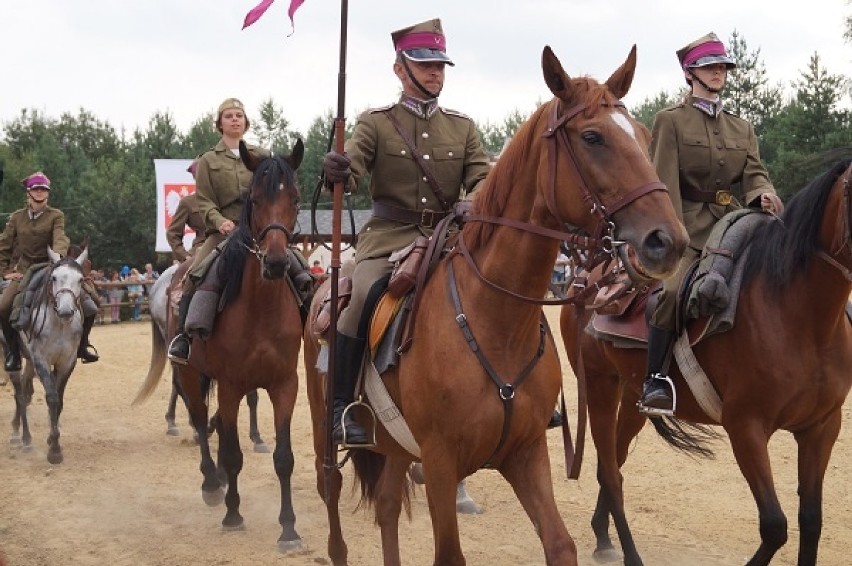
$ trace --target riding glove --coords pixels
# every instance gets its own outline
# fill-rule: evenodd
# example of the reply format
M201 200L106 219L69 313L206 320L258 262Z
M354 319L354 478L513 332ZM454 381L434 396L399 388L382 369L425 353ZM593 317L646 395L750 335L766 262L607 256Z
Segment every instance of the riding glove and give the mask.
M340 182L345 183L351 175L350 160L346 155L331 151L324 156L323 163L323 173L327 182L332 184Z

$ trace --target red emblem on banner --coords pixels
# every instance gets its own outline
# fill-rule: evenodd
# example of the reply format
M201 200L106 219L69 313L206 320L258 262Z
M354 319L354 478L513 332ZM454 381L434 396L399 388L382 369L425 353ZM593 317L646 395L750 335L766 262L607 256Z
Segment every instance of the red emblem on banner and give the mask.
M167 229L170 225L173 217L177 209L180 200L186 196L195 192L195 185L191 183L164 183L164 224ZM185 228L185 234L192 234L193 232L187 225Z

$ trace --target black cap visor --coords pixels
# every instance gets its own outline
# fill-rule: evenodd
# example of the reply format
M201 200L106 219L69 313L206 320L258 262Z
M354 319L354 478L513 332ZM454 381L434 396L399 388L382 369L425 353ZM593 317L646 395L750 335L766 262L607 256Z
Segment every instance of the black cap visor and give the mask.
M422 48L402 50L403 55L409 60L417 62L442 62L454 67L454 64L450 58L443 51L436 49Z

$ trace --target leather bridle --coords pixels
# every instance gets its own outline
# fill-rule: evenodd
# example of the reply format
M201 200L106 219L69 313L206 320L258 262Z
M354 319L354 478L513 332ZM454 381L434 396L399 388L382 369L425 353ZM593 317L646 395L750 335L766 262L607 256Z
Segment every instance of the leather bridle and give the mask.
M543 136L547 141L549 164L548 187L544 197L548 210L562 227L570 225L561 217L556 206L556 191L557 159L560 150L567 155L570 161L572 174L576 177L582 198L591 212L599 221L590 235L582 235L573 230L556 230L529 223L507 218L470 214L465 216L465 222L482 222L505 226L565 242L571 250L585 250L583 263L579 267L588 272L601 263L616 260L618 249L626 243L616 239L616 227L613 215L642 197L654 191L667 191L665 185L659 181L653 181L632 189L612 203L605 203L590 189L578 165L577 159L571 146L565 126L572 119L588 108L588 104L577 104L560 115L558 100L549 115L547 128ZM553 305L585 303L597 293L598 288L582 289L566 298L542 299L526 296L510 290L486 278L479 269L472 257L463 237L459 237L458 250L477 277L491 288L528 303L547 305ZM616 102L612 107L625 108L621 102ZM602 280L599 284L604 285L610 282ZM603 101L602 106L611 106Z

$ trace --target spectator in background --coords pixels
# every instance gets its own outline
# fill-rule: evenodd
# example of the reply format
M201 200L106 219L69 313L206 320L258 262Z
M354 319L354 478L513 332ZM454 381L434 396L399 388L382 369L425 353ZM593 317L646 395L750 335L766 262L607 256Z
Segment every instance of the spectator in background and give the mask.
M141 320L141 306L144 299L144 291L143 278L136 268L131 268L128 280L127 291L128 301L133 303L132 320L136 321Z
M120 304L124 296L125 291L123 287L116 285L108 287L108 301L111 306L110 309L111 314L110 318L112 324L116 324L120 322ZM109 277L109 281L114 284L120 283L122 279L119 271L112 271Z
M196 194L192 193L181 199L168 227L166 236L173 253L173 258L179 262L182 262L193 255L195 251L201 247L206 238L206 232L204 220L201 214ZM196 233L190 250L185 249L183 242L186 226ZM195 179L198 162L197 157L187 169Z

